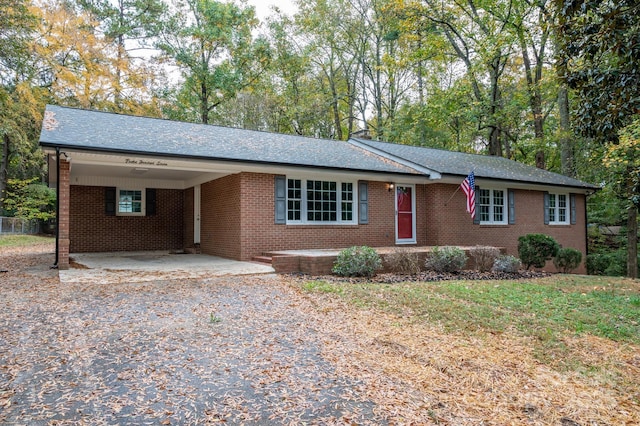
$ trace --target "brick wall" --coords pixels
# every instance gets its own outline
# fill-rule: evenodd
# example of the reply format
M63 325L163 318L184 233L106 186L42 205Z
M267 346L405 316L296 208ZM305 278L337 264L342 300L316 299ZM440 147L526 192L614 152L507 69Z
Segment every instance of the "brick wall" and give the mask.
M585 195L576 194L576 225L544 225L543 193L539 191L515 190L515 211L516 223L512 225L474 225L471 218L465 211L465 196L460 190L448 201L456 189L456 185L435 184L426 186L426 201L428 208L426 228L426 245L458 245L462 246L485 245L505 247L508 254L517 256L517 240L519 236L534 233L540 233L552 236L563 246L578 249L583 253L583 266L574 272L585 273L584 260L586 256L585 223ZM550 261L546 269L555 270Z
M241 236L241 176L237 174L224 177L201 185L201 249L202 253L234 259L241 259L241 250L240 246Z
M283 225L274 223L274 175L267 174L241 173L243 191L241 212L242 218L242 260L268 251L325 248L341 248L364 244L375 247L390 246L395 245L395 224L394 191L389 192L386 183L369 181L368 185L369 197L369 223L364 225ZM416 192L417 210L417 227L424 226L424 200L426 194L424 188L418 187ZM417 231L417 244L426 244L426 233Z
M274 224L274 174L241 173L223 178L202 185L202 227L201 236L203 253L245 260L270 251L303 249L342 248L354 245L368 245L374 247L395 246L395 224L394 191L389 192L385 182L369 182L369 225L288 225ZM449 200L457 186L444 184L427 185L416 185L416 233L418 246L453 245L467 246L488 245L506 248L508 254L517 255L517 238L528 233L542 233L553 236L563 247L572 247L586 253L584 205L584 195L576 195L577 224L564 226L543 225L543 193L538 191L515 190L516 225L473 225L471 218L464 210L464 194L459 191ZM585 272L583 267L575 272Z
M150 216L106 216L104 203L105 197L103 187L87 186L71 186L70 209L69 221L70 225L70 252L99 252L122 251L159 250L183 249L183 190L156 189L156 215Z

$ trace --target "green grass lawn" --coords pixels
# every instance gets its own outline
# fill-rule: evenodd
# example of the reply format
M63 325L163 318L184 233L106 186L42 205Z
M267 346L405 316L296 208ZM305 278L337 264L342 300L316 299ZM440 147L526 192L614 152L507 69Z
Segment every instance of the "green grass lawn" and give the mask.
M353 304L405 316L410 315L414 321L442 325L448 332L463 333L513 333L534 338L536 355L543 361L565 356L562 338L568 334L575 335L590 334L620 342L640 344L640 281L621 278L565 275L555 275L547 278L517 281L468 281L410 282L398 284L350 283L320 281L311 281L303 284L304 290L312 292L333 293Z
M47 236L31 235L25 235L20 234L16 235L0 235L0 247L10 247L25 246L44 243L50 243L56 241L51 237Z

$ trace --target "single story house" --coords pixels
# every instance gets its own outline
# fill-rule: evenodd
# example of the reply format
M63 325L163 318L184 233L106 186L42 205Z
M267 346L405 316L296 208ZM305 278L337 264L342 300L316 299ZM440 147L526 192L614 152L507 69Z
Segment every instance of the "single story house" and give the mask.
M69 267L69 253L153 250L179 250L197 246L202 253L247 261L268 251L331 248L365 245L376 247L402 246L487 245L506 248L507 253L517 255L517 237L530 233L543 233L554 237L562 246L575 248L586 254L586 196L598 188L578 180L502 158L352 138L347 141L335 141L54 106L47 106L39 142L49 159L50 185L58 187L58 227L56 263L60 269ZM466 212L466 197L458 188L472 170L476 176L476 220Z

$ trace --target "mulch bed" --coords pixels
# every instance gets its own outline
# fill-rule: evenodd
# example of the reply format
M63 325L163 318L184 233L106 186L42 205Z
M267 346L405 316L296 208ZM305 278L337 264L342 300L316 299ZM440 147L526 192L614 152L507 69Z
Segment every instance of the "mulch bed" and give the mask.
M538 271L520 271L516 273L498 272L484 272L469 270L465 270L457 273L449 273L430 271L424 271L419 274L411 275L388 273L380 273L371 278L361 277L340 277L336 275L329 275L318 277L312 277L315 279L321 279L332 282L348 282L357 283L366 282L370 283L391 284L405 282L430 282L460 280L514 280L543 278L551 275L550 273Z

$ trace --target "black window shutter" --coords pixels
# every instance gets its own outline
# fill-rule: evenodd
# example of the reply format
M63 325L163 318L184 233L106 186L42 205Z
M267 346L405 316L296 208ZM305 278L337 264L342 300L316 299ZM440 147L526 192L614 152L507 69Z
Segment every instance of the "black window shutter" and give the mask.
M368 181L358 181L358 196L359 202L358 207L359 217L358 224L368 224Z
M576 194L572 193L570 195L570 222L573 226L577 223L576 210Z
M286 222L286 176L275 176L275 224L285 224Z
M105 187L104 195L105 199L105 215L110 216L116 216L116 187Z
M145 200L146 208L146 216L151 216L155 215L157 210L156 195L156 188L146 188Z
M478 225L481 223L478 200L480 188L476 185L474 194L475 200L475 216L473 220L473 223Z
M548 192L544 192L544 220L544 224L549 224L550 220L549 210L550 202L550 195Z
M508 209L509 214L508 223L511 225L515 224L515 194L514 190L510 189L508 191L508 205L509 211Z

